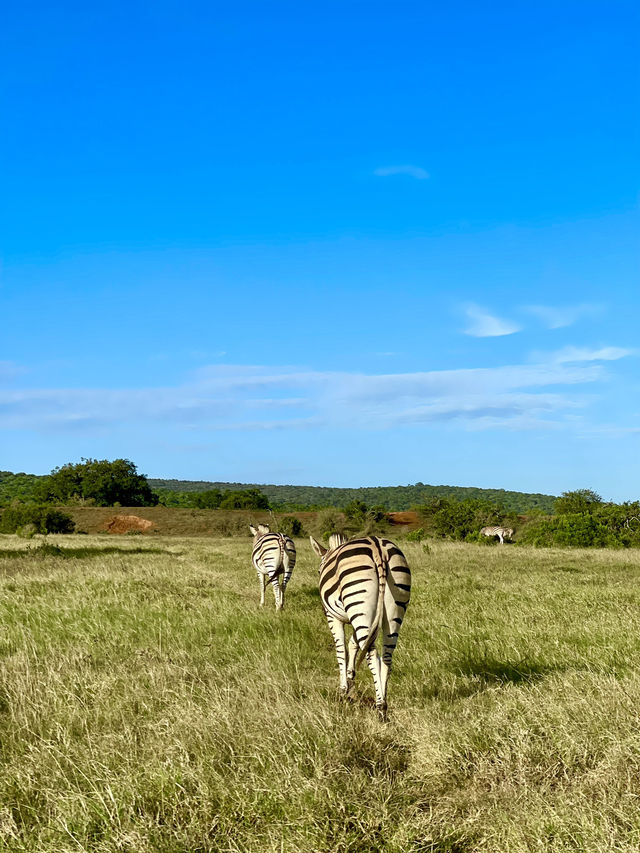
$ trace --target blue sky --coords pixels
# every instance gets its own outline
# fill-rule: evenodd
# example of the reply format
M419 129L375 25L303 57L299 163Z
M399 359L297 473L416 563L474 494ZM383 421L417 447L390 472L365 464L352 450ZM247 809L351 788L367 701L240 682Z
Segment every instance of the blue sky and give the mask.
M614 500L640 498L639 263L639 15L636 3L614 2L463 3L358 2L19 4L6 9L0 39L2 112L0 242L0 469L41 473L80 457L130 458L149 476L347 486L424 482L555 492L587 486Z

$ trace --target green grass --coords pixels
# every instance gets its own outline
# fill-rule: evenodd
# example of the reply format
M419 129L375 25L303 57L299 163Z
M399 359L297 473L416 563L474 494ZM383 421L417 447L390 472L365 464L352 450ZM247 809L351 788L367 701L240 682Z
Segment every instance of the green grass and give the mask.
M318 853L522 851L637 851L640 846L640 562L638 552L488 548L452 543L403 545L414 574L413 598L401 633L389 690L390 720L380 724L373 708L372 679L366 667L359 673L357 702L338 702L335 655L316 590L317 564L306 541L302 541L284 612L258 608L258 582L250 566L250 539L48 537L47 543L0 536L0 849L10 851L68 851Z

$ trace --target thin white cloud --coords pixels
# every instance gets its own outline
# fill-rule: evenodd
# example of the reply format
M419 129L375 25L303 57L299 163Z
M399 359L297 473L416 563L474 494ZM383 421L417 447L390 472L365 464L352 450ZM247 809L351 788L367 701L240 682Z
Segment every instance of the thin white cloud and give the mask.
M552 359L557 363L574 363L598 361L614 361L635 354L636 351L633 349L610 346L597 349L591 349L583 347L567 346L562 349L552 354Z
M601 360L614 360L632 352L606 346L599 350L577 351L535 364L394 374L367 374L280 367L213 365L194 372L189 382L173 387L110 390L102 389L40 389L0 390L0 427L42 431L80 431L162 423L189 430L215 430L304 429L323 427L390 429L402 425L454 423L469 429L500 428L516 429L555 428L569 417L572 411L589 403L586 395L575 388L607 379Z
M600 306L589 304L583 304L572 306L550 306L536 305L526 306L522 309L535 316L549 329L556 329L571 326L583 317L596 315L602 310Z
M405 165L395 165L376 168L373 174L380 177L384 177L400 175L406 175L418 180L424 180L430 177L429 173L424 169L414 165L407 164Z
M480 306L474 305L467 305L465 311L467 316L471 322L469 326L464 330L465 334L475 337L494 337L510 335L521 330L521 326L513 321L498 317L490 313Z

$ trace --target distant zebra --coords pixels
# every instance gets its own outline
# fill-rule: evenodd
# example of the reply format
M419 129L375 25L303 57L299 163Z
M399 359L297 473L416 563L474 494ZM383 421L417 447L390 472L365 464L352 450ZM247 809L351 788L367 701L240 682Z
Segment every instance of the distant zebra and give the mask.
M345 697L351 695L357 667L365 655L374 679L377 709L382 720L386 719L386 695L392 657L410 596L411 574L404 555L393 542L373 536L347 541L340 535L332 535L327 550L310 536L313 549L321 559L319 582L320 593L329 627L334 639L340 675L340 690ZM345 627L349 623L354 630L349 640L348 659L345 644ZM382 627L382 658L378 653L374 642Z
M513 528L508 528L497 526L489 526L481 528L480 534L489 537L499 536L500 544L504 544L504 539L508 539L511 540L514 532Z
M296 563L296 549L293 540L289 537L280 533L271 533L269 525L259 524L256 529L253 525L249 526L254 538L253 542L252 561L258 575L261 597L260 606L264 606L267 580L271 583L274 592L276 609L281 611L284 606L284 593Z

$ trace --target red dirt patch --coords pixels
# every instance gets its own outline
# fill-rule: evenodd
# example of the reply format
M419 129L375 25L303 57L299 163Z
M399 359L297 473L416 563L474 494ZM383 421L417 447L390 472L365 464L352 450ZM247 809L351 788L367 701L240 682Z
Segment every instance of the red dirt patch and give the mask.
M413 511L400 511L389 513L389 517L392 524L397 525L402 525L416 527L419 523L419 518L417 513Z
M109 533L118 534L124 534L132 531L147 532L156 527L153 522L135 515L116 515L106 523L106 529Z

